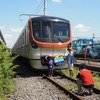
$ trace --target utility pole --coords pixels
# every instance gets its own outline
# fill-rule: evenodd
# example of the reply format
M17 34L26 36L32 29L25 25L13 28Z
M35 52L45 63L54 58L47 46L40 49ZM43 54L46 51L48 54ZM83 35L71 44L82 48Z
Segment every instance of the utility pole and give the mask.
M44 15L46 15L46 0L44 0Z
M95 38L95 34L93 32L93 40Z

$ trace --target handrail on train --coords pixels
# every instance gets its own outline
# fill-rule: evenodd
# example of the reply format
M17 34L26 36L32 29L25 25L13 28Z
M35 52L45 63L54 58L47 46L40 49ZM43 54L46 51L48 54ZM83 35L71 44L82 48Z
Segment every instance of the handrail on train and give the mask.
M41 15L29 14L20 14L19 17L20 22L21 21L25 21L20 18L22 16L29 16L30 19L32 15L33 16L44 16L46 15Z

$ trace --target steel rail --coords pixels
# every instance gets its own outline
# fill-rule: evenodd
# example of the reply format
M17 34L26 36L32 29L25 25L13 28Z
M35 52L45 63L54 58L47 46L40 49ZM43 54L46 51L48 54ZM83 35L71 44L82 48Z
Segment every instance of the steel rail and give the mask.
M99 72L100 72L100 67L95 67L97 66L92 64L91 66L90 64L88 65L86 64L87 67L86 68L92 71ZM79 67L81 63L75 62L74 65L75 67Z
M65 75L58 72L55 73L59 74L68 79L71 80L71 81L76 83L78 81L70 77L66 76ZM100 94L100 90L96 88L93 88L93 92L97 94Z
M82 100L82 98L74 93L68 90L59 84L51 78L50 78L45 75L44 76L44 77L54 84L62 90L68 95L69 94L72 99L73 97L73 100Z

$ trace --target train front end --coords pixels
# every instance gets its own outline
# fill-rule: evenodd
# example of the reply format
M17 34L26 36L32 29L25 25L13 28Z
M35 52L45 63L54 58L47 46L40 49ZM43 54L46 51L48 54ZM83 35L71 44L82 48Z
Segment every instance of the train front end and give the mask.
M71 30L70 23L69 21L64 19L55 17L50 17L44 16L42 17L32 18L29 22L30 27L28 28L30 28L30 32L29 34L30 38L30 42L31 46L30 47L30 63L32 67L36 69L43 70L47 69L47 60L46 62L45 58L48 54L48 56L52 56L53 58L57 55L59 54L59 55L63 56L65 60L64 59L64 63L60 66L55 65L54 69L64 69L68 67L66 59L66 57L68 54L67 48L70 46L71 46L72 40Z

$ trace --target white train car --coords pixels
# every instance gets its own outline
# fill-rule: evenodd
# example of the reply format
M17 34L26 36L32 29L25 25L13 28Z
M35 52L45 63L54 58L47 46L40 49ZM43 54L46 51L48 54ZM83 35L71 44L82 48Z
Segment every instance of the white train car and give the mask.
M65 19L56 17L46 16L40 16L42 17L38 17L30 18L27 23L13 47L11 51L14 54L20 55L21 56L27 58L30 63L30 64L34 69L43 70L47 69L47 65L46 67L47 62L45 60L45 56L48 55L52 55L50 56L55 57L55 55L59 54L65 57L66 57L68 53L67 49L72 43L72 39L71 26L69 21ZM63 69L67 68L67 61L65 60L62 66L55 66L55 69Z

